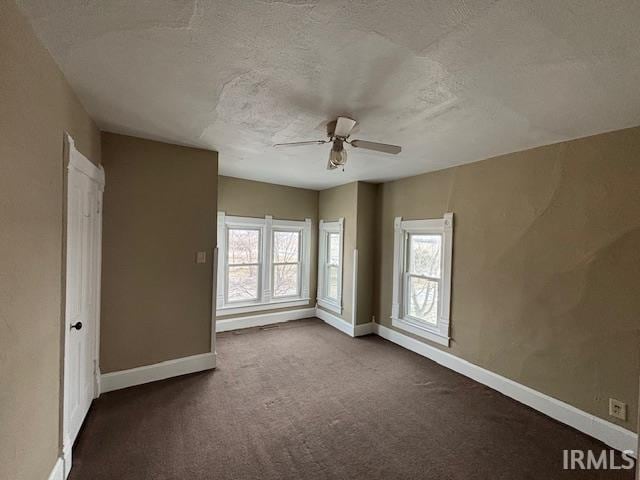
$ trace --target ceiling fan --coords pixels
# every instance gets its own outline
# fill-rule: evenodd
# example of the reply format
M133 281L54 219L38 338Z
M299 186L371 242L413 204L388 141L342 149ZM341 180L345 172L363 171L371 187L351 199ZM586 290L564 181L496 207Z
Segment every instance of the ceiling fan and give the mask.
M345 165L347 161L347 151L344 147L345 143L357 148L361 148L391 154L397 154L401 152L401 147L398 146L361 140L349 140L350 134L357 122L351 118L339 116L335 121L328 122L327 129L328 140L320 140L275 144L274 148L313 145L319 145L327 143L332 143L327 169L331 170L336 169Z

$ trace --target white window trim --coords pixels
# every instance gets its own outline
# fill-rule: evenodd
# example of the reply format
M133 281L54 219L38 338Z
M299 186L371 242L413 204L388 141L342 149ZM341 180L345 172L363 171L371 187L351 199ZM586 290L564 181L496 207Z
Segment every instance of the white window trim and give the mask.
M393 326L405 331L442 345L449 346L450 340L450 309L452 266L453 224L453 213L446 213L442 219L415 220L403 221L401 217L396 217L394 221L394 248L392 313L391 317ZM405 313L404 286L404 277L406 265L406 240L409 233L429 233L442 235L442 278L438 301L439 309L437 325L432 326L412 319Z
M261 218L230 216L218 211L217 231L219 258L217 276L218 289L217 293L216 316L220 316L268 310L278 308L307 305L309 301L311 230L311 219L306 219L302 221L278 220L268 216ZM254 301L226 303L226 271L228 263L228 253L226 247L228 228L242 228L259 229L261 233L261 250L260 255L261 263L258 293L258 299ZM272 283L273 261L272 243L274 231L298 231L301 235L301 245L300 252L301 258L300 267L299 295L287 297L272 298Z
M328 221L320 220L319 227L318 274L317 303L321 307L338 314L342 314L342 284L344 257L344 251L343 247L344 241L344 218L340 218L335 221ZM327 237L329 233L338 233L340 236L339 249L340 247L339 256L338 281L337 289L338 297L337 301L326 296L325 289L326 251L327 253Z
M298 290L295 295L279 296L272 294L272 302L285 302L300 299L302 292L302 275L304 256L302 251L304 232L298 227L280 226L276 225L272 227L271 240L273 241L276 232L299 232L298 258L298 262L275 262L273 258L273 251L271 247L270 251L271 255L270 270L269 274L270 276L271 285L273 285L273 281L275 273L275 265L294 264L298 264Z

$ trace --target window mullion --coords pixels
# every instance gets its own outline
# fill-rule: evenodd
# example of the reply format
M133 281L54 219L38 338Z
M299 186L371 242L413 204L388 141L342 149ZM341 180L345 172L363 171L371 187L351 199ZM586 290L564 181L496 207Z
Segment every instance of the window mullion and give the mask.
M265 216L265 221L262 233L263 241L261 251L261 289L260 296L262 304L263 303L271 301L272 292L271 287L271 271L273 240L272 226L273 222L271 216Z

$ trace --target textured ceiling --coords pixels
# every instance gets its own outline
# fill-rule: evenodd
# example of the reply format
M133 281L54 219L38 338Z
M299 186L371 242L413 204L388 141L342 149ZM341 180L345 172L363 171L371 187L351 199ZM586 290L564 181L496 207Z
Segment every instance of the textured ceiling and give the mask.
M300 1L234 0L213 2L202 0L18 0L36 31L102 129L220 151L220 174L319 189L356 180L389 180L536 146L640 124L640 2L636 0L512 0ZM345 113L360 121L353 137L402 145L405 150L397 157L351 149L346 171L325 171L329 145L284 150L273 150L272 143L325 138L325 122Z

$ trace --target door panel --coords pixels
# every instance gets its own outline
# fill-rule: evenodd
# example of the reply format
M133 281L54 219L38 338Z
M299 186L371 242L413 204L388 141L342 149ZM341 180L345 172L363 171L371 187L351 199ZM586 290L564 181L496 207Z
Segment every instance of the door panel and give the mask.
M98 316L98 303L100 283L99 277L101 230L101 214L99 207L101 189L98 183L80 170L70 167L68 172L66 275L65 348L64 444L67 451L73 444L95 395L96 332Z

